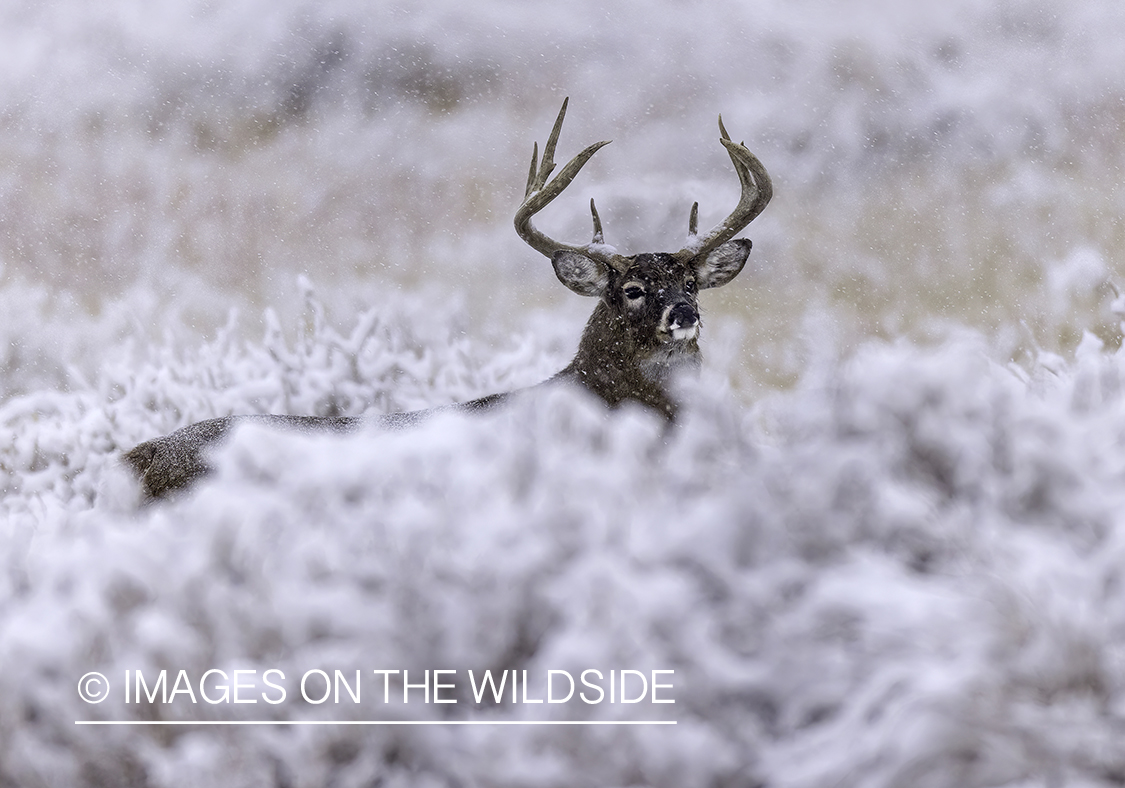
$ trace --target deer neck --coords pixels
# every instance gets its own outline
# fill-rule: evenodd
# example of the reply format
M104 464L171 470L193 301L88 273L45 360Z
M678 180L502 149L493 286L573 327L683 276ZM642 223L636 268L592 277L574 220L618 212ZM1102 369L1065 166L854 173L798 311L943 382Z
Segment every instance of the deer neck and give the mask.
M597 395L612 407L630 399L659 411L670 419L674 418L677 406L670 389L677 375L697 370L701 362L701 355L696 341L669 343L639 341L627 328L625 319L612 311L604 301L600 301L585 328L575 358L555 377L573 380Z

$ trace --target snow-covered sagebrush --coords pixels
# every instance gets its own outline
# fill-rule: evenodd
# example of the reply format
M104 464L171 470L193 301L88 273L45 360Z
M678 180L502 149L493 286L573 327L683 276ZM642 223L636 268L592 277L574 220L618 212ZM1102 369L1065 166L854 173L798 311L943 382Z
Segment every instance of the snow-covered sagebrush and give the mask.
M298 342L221 339L192 358L133 360L128 382L114 369L88 388L10 399L1 417L17 439L3 459L7 508L0 628L0 771L12 785L407 785L1001 785L1055 778L1071 784L1116 784L1125 768L1121 665L1125 604L1121 591L1125 358L1088 339L1074 364L1035 365L1032 372L994 362L984 343L969 336L926 352L904 344L867 346L847 362L827 362L810 371L803 384L748 411L721 394L714 369L687 389L689 416L672 432L640 409L609 413L577 391L540 389L491 416L444 415L407 432L308 437L246 427L218 456L219 473L189 497L137 510L114 457L161 391L193 420L210 408L192 402L280 403L284 391L304 410L316 408L325 386L347 393L354 367L366 370L356 398L374 407L388 381L443 397L449 390L406 341L412 318L400 314L390 328L377 332L369 315L348 332L321 326ZM475 704L463 685L456 705L385 703L373 669L466 671L584 671L674 669L671 706ZM210 670L281 670L291 684L281 705L125 702L120 686L103 705L82 703L75 682L93 669L120 683L127 670L197 677ZM673 719L666 727L82 727L82 720L386 720ZM293 679L312 669L365 673L362 702L299 702ZM455 347L443 360L443 375L491 386L488 372ZM340 394L334 408L359 408Z

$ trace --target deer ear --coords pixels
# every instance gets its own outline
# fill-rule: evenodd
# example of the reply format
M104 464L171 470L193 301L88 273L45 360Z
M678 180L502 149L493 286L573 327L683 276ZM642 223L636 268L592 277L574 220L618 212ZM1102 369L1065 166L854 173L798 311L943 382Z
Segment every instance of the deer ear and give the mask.
M737 239L723 243L695 265L699 289L719 287L729 283L743 268L748 258L752 245L750 239Z
M557 250L552 257L553 267L559 280L571 290L579 295L599 297L604 293L609 281L608 269L604 264L578 252L569 250Z

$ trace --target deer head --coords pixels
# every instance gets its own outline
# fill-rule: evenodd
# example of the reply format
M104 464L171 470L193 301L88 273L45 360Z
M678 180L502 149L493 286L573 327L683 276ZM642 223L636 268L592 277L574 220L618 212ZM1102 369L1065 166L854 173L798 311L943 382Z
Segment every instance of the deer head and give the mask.
M613 405L631 398L674 416L675 406L666 389L675 369L699 364L698 336L701 324L697 296L700 290L727 285L743 268L752 247L749 239L731 239L761 213L772 197L772 184L763 164L743 145L732 142L719 116L720 142L725 146L741 184L740 201L729 216L705 234L698 233L698 201L690 209L687 243L680 251L622 255L605 243L601 222L593 199L590 204L594 234L590 244L572 245L555 241L534 227L530 219L560 194L573 180L585 163L608 141L592 144L568 162L554 179L547 181L555 166L553 157L569 100L564 101L539 162L535 144L524 200L515 214L516 232L533 248L551 259L557 278L575 293L600 299L588 323L574 361L558 376L573 378Z

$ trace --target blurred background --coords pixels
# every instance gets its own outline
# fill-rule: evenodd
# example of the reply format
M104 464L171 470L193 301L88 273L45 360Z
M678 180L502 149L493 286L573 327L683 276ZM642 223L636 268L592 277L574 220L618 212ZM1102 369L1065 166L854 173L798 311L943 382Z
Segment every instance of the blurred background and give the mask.
M5 392L62 384L124 336L173 333L209 337L237 306L250 328L269 304L291 326L301 299L295 278L304 274L338 320L383 298L423 292L428 303L463 316L465 330L485 342L563 322L559 356L565 362L591 306L558 286L546 261L520 242L511 227L533 141L543 142L563 96L573 99L557 157L564 160L595 139L615 139L539 221L552 234L582 242L588 237L587 200L597 198L611 242L627 253L680 248L691 201L700 200L704 226L726 215L737 198L737 182L717 138L716 115L767 164L777 197L746 234L756 242L750 270L704 303L712 337L727 331L737 349L731 377L748 398L792 383L817 348L836 353L871 335L930 341L957 325L981 330L1014 360L1039 349L1066 353L1088 328L1115 348L1121 334L1107 308L1123 245L1121 172L1124 81L1118 44L1125 32L1125 10L1112 0L901 3L786 2L536 3L380 3L235 0L164 3L12 0L0 9L0 281L7 309L2 346Z

